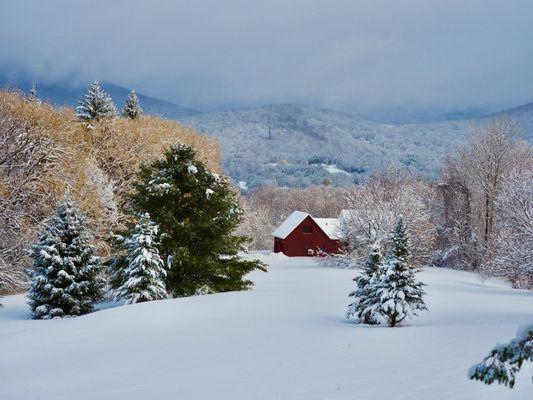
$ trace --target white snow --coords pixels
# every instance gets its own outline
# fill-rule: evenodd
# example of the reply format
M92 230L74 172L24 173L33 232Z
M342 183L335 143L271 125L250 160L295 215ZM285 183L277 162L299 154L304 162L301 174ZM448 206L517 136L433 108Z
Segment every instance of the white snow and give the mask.
M335 164L327 164L323 163L321 164L324 169L331 174L338 174L340 173L350 175L350 173L340 168Z
M322 268L313 259L261 254L260 258L270 264L269 273L255 272L250 278L257 283L253 290L160 301L110 308L81 317L41 321L27 319L30 314L23 295L4 297L0 315L0 399L19 400L108 400L175 399L262 400L266 399L293 400L521 400L532 399L531 366L525 365L513 390L468 380L466 373L470 365L480 361L497 343L511 340L518 326L533 321L533 293L512 289L496 279L483 282L474 274L443 269L427 268L417 276L426 283L428 311L399 328L357 326L344 319L354 271Z
M247 191L248 189L247 182L245 181L239 181L238 184L240 190L243 191Z
M188 171L189 173L196 174L198 171L197 167L193 165L189 165L188 167Z
M339 219L335 218L313 218L314 220L319 226L328 236L331 239L340 239L340 233L341 235L340 228Z
M304 219L310 216L310 214L304 212L298 211L294 211L272 234L273 236L278 238L285 239Z

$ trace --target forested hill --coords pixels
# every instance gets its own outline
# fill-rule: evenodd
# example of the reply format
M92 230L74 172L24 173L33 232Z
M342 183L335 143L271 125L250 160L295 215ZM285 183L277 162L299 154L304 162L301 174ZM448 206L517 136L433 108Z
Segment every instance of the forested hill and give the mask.
M491 118L507 114L519 123L527 140L533 140L533 104L477 119L454 120L423 124L392 125L373 122L344 113L296 104L281 104L255 108L205 113L179 119L182 123L202 132L218 138L222 148L224 170L237 182L246 182L240 185L251 187L274 182L279 185L298 186L321 183L327 180L340 185L352 184L371 172L390 167L403 166L430 177L436 177L444 156L452 152L463 143L470 126L485 123Z

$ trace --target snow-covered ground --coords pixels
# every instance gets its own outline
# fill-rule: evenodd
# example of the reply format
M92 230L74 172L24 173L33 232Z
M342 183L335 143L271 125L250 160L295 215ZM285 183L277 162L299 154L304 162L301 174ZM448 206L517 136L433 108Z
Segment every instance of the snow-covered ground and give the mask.
M513 390L495 385L489 386L467 380L466 373L471 364L482 359L497 341L503 342L513 337L519 325L533 320L533 293L511 289L500 281L482 282L473 274L448 270L428 268L418 276L427 283L429 312L399 328L357 326L345 321L344 316L354 271L329 269L316 265L312 259L261 256L270 264L269 273L255 272L252 277L256 284L252 291L211 295L110 308L78 318L42 321L31 320L23 295L2 298L4 308L0 309L0 400L29 399L91 399L184 399L253 400L271 399L422 400L532 399L531 366L526 366Z

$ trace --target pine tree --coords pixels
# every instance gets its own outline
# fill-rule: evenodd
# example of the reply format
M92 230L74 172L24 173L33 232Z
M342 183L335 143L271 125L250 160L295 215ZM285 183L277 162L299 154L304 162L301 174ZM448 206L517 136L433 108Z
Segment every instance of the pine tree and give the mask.
M359 323L369 324L376 324L380 322L373 313L373 309L369 306L379 301L376 297L376 292L374 286L379 277L382 266L382 257L380 245L376 243L369 246L369 252L367 261L360 275L353 279L356 284L356 289L348 295L354 298L354 302L349 305L346 315L347 319L355 317Z
M26 98L28 102L33 103L40 103L40 101L37 97L37 91L34 84L33 83L32 88L29 92L28 96Z
M87 93L78 101L77 112L76 116L81 119L86 121L97 120L104 118L109 118L117 115L116 108L110 96L101 89L99 82L96 80L89 85Z
M76 206L67 198L58 203L52 215L46 223L37 243L32 248L30 254L33 261L33 268L29 273L31 279L28 296L30 306L36 319L46 319L50 318L84 314L92 311L94 302L100 299L103 285L103 280L100 274L102 264L100 258L93 255L94 251L89 234L85 227L84 218L79 212Z
M496 345L482 362L471 367L468 372L469 379L478 380L490 385L495 382L513 388L515 384L516 376L524 364L528 362L533 363L533 322L519 327L515 338L508 343Z
M263 264L255 260L244 260L238 256L238 252L243 250L246 239L233 233L241 221L242 211L235 194L225 179L209 171L203 162L198 159L195 151L190 146L175 144L165 154L165 158L157 161L148 166L141 167L139 181L131 198L131 206L135 212L148 212L161 231L161 254L167 261L168 272L166 282L167 291L176 296L194 295L200 292L216 292L247 289L252 285L251 281L243 279L246 274L255 269L264 269Z
M415 276L416 269L412 268L410 264L409 238L406 225L403 218L400 216L397 221L392 237L392 241L393 247L392 254L387 261L373 290L376 290L375 298L380 300L368 306L365 312L374 313L381 316L384 321L390 326L393 327L405 319L417 315L417 311L426 310L426 306L422 298L425 293L422 288L424 284L416 281Z
M159 254L158 245L158 226L151 221L148 213L144 213L139 218L138 222L131 230L128 235L119 238L120 246L127 252L124 256L116 259L112 266L116 300L124 300L128 304L163 299L168 297L165 287L166 270L164 268L164 263Z
M123 116L131 119L135 119L142 115L142 110L139 103L138 98L135 91L131 90L124 106L122 113Z

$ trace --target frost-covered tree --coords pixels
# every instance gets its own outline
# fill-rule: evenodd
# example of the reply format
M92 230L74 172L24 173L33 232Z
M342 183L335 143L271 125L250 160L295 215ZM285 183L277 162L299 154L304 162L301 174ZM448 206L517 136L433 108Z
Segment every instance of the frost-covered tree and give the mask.
M533 324L527 324L520 327L517 332L516 337L506 344L500 344L494 347L486 358L482 362L471 367L468 372L468 377L473 380L479 380L486 384L491 384L494 382L513 388L515 383L516 375L525 362L533 363Z
M409 225L409 231L411 239L412 262L416 265L425 263L429 258L434 245L435 231L427 201L430 196L429 185L405 170L391 170L383 173L375 174L361 184L353 187L346 195L346 210L342 213L340 230L343 237L355 257L363 264L366 254L359 254L359 249L365 249L371 244L378 241L386 251L389 244L388 237L394 226L400 214Z
M99 82L96 80L88 86L87 92L78 102L76 117L86 121L97 120L104 118L108 118L116 116L117 114L116 108L110 96L106 92L101 89Z
M494 244L491 249L493 254L492 260L487 266L485 272L491 275L506 278L512 283L514 287L533 288L533 164L524 171L515 171L504 178L501 192L496 201L495 235Z
M357 322L368 324L376 324L379 322L373 314L373 308L368 306L375 304L380 300L376 298L376 291L374 286L380 278L380 272L383 267L381 249L379 244L375 243L369 246L369 252L367 260L360 275L353 279L356 284L356 289L348 295L355 299L348 307L346 315L347 319L356 318Z
M112 267L116 300L123 300L128 304L164 299L168 297L165 286L166 271L158 249L158 226L151 221L148 212L139 216L138 222L127 235L118 237L118 241L125 252L123 256L114 260Z
M373 284L371 290L375 291L374 299L378 300L373 304L369 304L363 311L364 314L370 315L372 319L380 319L392 327L394 327L405 319L417 315L418 311L427 309L423 299L425 293L422 288L424 284L416 281L415 272L418 271L410 266L410 252L409 238L406 225L401 215L397 221L392 237L392 253L388 258L375 284Z
M40 103L40 101L37 96L37 91L34 84L33 86L32 84L32 89L30 90L28 95L26 98L27 101L33 103Z
M90 242L90 236L86 228L84 218L70 199L64 199L58 203L52 215L46 223L37 243L33 245L30 254L33 261L33 268L29 273L31 279L28 296L30 306L36 319L46 319L50 318L84 314L92 311L94 302L100 299L103 285L103 279L100 274L102 265L99 257L94 256L94 249Z
M263 263L255 260L247 260L239 257L238 253L243 250L247 238L233 234L242 218L242 210L238 203L235 193L225 179L208 170L191 147L178 143L166 151L164 158L141 168L139 179L131 198L131 208L138 213L148 212L153 220L159 227L161 234L161 254L167 262L168 271L166 282L167 291L174 296L184 296L207 292L216 292L248 289L253 283L243 277L254 269L264 269Z
M122 111L122 116L132 119L135 119L142 115L142 110L139 103L138 98L135 91L131 90Z

